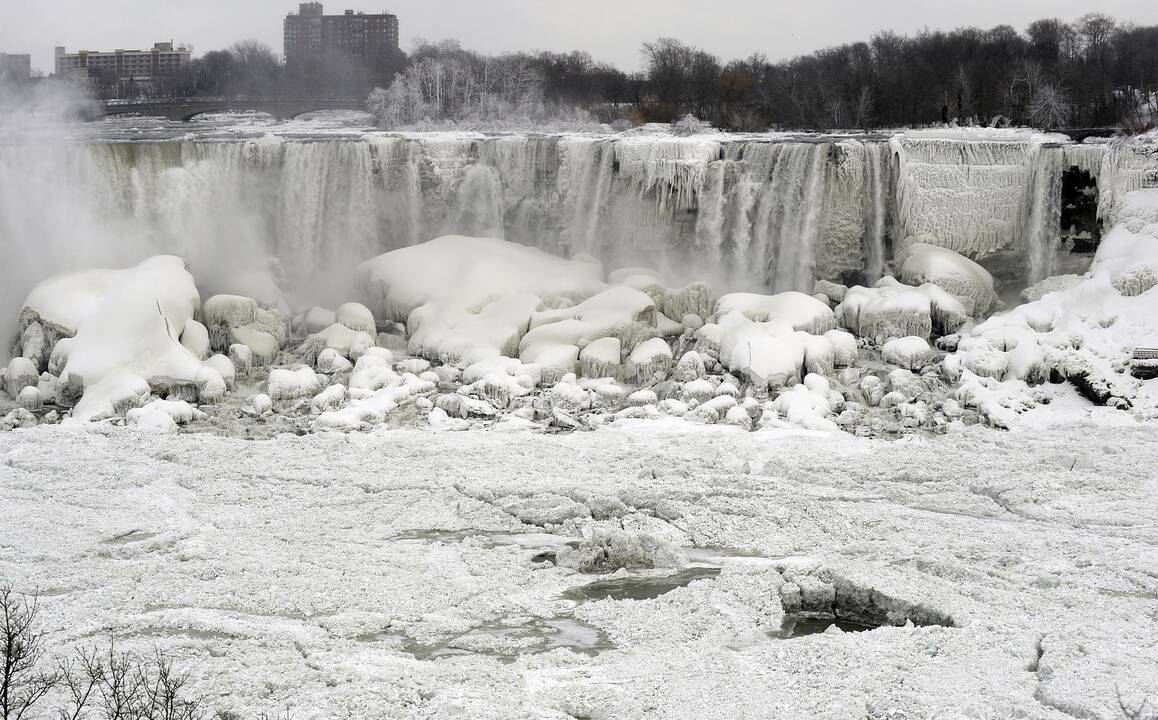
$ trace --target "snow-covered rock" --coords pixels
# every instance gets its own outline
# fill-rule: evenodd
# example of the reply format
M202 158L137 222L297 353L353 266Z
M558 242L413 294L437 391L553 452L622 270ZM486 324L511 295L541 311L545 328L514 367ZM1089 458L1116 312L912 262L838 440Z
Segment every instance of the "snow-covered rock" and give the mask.
M966 313L971 316L981 318L987 316L997 301L992 275L977 263L947 248L918 243L905 248L896 260L900 268L899 279L907 285L919 286L929 283L940 287L963 301Z
M275 401L291 400L311 396L319 390L321 384L314 370L306 366L300 366L293 369L278 368L271 371L267 383L269 396Z
M824 303L811 296L796 292L788 292L775 295L761 295L746 293L736 293L722 296L717 304L716 315L721 318L734 314L741 314L750 320L761 323L773 320L784 322L796 330L816 335L821 335L835 327L833 311Z
M132 386L133 392L98 393L84 408L78 405L73 418L98 417L133 396L141 386L171 387L182 384L195 385L201 366L201 360L179 341L200 306L200 297L183 260L170 256L157 256L126 270L89 270L58 276L36 286L24 304L39 316L75 332L61 376L66 385L87 395L91 389L111 378L105 389L116 390ZM129 375L137 376L139 382L126 379Z
M584 259L565 260L532 248L495 239L447 236L419 245L388 253L359 266L359 284L379 322L405 322L410 333L410 351L415 355L448 363L473 362L493 355L516 355L530 317L546 299L583 300L603 289L601 266Z
M599 378L610 377L618 379L622 377L624 370L621 364L622 354L622 341L615 337L608 337L595 340L582 349L579 355L580 367L580 373L583 377L592 378Z
M657 376L666 376L671 369L673 362L673 355L670 347L664 339L656 338L640 343L630 354L627 364L627 373L638 381L643 382Z
M910 370L918 370L925 366L931 356L931 349L926 339L921 337L893 338L882 347L882 358L885 362Z

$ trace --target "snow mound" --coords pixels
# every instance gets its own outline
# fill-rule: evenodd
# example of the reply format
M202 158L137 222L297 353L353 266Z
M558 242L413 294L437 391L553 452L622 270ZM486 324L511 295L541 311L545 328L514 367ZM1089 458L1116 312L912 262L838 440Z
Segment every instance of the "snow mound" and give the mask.
M918 243L907 247L896 260L900 268L899 279L907 285L920 286L929 283L940 287L961 300L968 315L975 317L987 316L997 301L993 278L989 272L973 261L949 249L927 244Z
M460 236L445 236L419 245L391 252L363 263L358 269L359 282L370 307L380 321L406 323L416 308L430 304L477 314L484 307L499 299L522 295L581 300L602 289L602 268L596 263L585 260L568 260L528 247L492 238L475 238Z
M88 270L54 277L35 287L26 300L24 318L34 314L44 322L74 334L67 347L67 358L60 370L62 383L89 401L78 405L73 417L84 420L107 415L138 398L140 388L159 387L195 386L202 366L200 358L180 342L183 333L196 329L194 317L201 299L183 260L172 256L157 256L126 270Z
M738 312L754 322L766 322L770 320L783 321L795 329L819 336L836 327L833 312L827 304L811 296L797 292L787 292L771 296L746 293L736 293L722 296L717 304L716 315L720 318Z

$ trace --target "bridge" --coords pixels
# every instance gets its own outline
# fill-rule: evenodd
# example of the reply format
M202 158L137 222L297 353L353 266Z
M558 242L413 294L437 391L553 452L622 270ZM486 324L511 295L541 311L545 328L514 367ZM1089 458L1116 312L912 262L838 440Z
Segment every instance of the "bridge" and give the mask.
M100 117L123 115L136 115L165 118L177 122L188 122L198 116L210 113L233 112L257 112L266 113L278 120L289 120L308 113L326 110L366 110L366 100L361 98L175 98L134 101L106 101L101 104Z

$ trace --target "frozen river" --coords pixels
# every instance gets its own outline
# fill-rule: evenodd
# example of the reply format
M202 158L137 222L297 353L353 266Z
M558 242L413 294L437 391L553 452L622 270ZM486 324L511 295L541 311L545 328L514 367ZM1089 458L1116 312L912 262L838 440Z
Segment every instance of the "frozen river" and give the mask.
M1158 695L1158 428L1127 424L1113 428L1076 419L1072 424L1000 432L978 428L944 437L891 442L779 431L751 433L668 422L624 423L593 433L383 431L348 435L325 434L251 442L208 435L156 436L113 427L39 429L0 434L0 574L21 589L38 588L53 650L116 639L125 650L165 649L217 707L249 717L288 710L294 718L1118 718L1120 704ZM570 569L556 560L585 536L608 530L647 535L679 549L679 569L623 572L611 579ZM837 613L858 603L922 625L794 636L782 607L833 589Z

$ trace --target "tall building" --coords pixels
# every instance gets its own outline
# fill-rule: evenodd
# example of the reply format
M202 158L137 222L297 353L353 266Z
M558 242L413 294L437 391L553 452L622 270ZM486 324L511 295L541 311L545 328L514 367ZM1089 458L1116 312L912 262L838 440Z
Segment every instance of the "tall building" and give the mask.
M68 53L64 47L55 48L56 76L64 78L88 79L108 84L132 87L135 92L145 94L155 89L159 80L173 74L190 61L191 49L181 46L175 47L171 42L155 43L153 50L117 50L106 52L84 51Z
M321 2L308 2L300 5L298 14L288 14L284 24L284 54L287 67L299 67L308 60L326 57L334 57L372 69L390 67L399 55L399 24L397 16L390 14L366 14L347 9L343 15L325 15Z
M14 54L0 53L0 83L28 83L31 78L31 56L27 54Z

